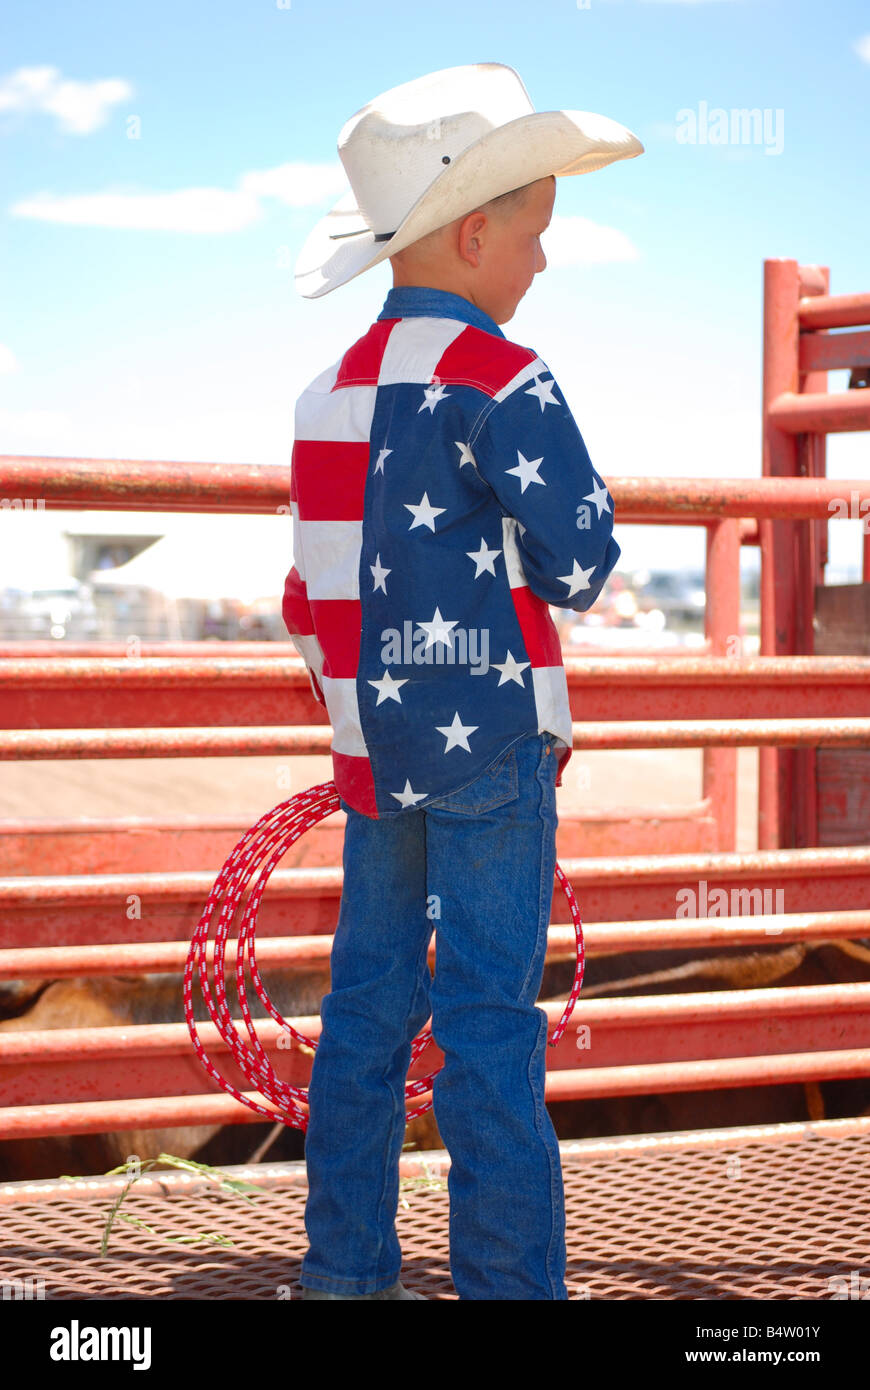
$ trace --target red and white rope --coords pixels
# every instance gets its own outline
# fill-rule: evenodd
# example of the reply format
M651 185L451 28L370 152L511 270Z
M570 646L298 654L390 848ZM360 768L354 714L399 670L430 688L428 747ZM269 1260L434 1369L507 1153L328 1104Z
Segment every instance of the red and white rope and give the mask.
M299 1032L278 1013L265 991L256 962L255 927L259 904L270 875L290 847L305 831L341 807L334 781L327 781L297 794L264 815L241 838L220 870L192 939L184 977L183 993L185 1016L197 1056L208 1074L231 1096L263 1116L305 1131L308 1123L307 1089L279 1080L256 1033L247 1000L245 969L248 964L255 992L271 1018L298 1042L314 1051L318 1041ZM274 1107L270 1109L245 1095L221 1074L204 1050L193 1016L192 987L196 971L206 1008L245 1079ZM244 910L239 928L235 976L241 1011L250 1042L249 1047L238 1034L227 1006L225 967L226 940L240 899L255 875L259 874ZM565 1029L581 987L584 969L584 950L581 918L571 886L558 863L554 869L569 904L577 946L576 967L571 992L561 1018L547 1043L555 1047ZM225 893L214 937L214 993L209 986L207 951L212 916ZM406 1099L429 1092L440 1067L427 1076L406 1082ZM410 1066L432 1039L431 1029L424 1029L412 1043ZM431 1098L407 1112L407 1120L428 1112L433 1103Z

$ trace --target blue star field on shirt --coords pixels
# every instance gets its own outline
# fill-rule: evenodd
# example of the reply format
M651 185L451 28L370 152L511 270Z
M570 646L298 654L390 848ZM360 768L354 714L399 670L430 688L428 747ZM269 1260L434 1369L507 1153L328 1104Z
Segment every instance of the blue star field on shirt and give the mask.
M589 458L582 436L551 371L534 350L510 341L487 313L459 295L433 288L402 286L391 288L377 321L303 391L296 402L290 497L294 561L285 583L282 618L307 667L313 695L326 709L333 731L331 750L336 791L350 807L376 819L424 806L474 781L519 738L548 731L555 736L560 778L572 752L572 722L561 644L548 606L587 611L622 553L613 533L613 500Z

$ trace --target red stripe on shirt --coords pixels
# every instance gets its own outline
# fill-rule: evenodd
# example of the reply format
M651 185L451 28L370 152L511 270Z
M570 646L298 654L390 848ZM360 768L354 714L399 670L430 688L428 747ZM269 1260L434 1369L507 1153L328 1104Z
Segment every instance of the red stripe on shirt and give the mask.
M536 358L535 352L487 333L469 324L449 345L439 359L433 374L443 383L463 383L476 386L490 396L497 394L515 375Z
M389 336L399 319L386 319L376 321L367 332L350 347L342 358L332 391L349 385L377 384L381 363Z
M510 590L528 655L533 667L545 667L563 665L561 643L547 603L533 592L527 585L518 585Z
M306 584L300 577L294 564L286 578L282 606L282 616L290 635L309 636L315 635L315 629L307 594Z
M291 491L291 499L298 502L300 520L322 521L363 520L364 494L370 454L370 442L296 440L292 446L292 467L294 487Z
M373 817L377 818L376 798L371 764L368 758L340 753L332 749L334 780L338 794L356 810Z
M338 679L356 677L358 670L361 628L361 605L359 599L310 599L310 607L318 639L324 654L323 675Z

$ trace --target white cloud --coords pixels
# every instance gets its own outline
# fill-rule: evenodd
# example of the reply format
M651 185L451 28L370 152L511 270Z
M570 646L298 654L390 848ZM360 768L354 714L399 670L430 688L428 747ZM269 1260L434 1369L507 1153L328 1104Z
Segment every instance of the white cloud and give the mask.
M262 199L271 198L291 207L308 207L347 190L347 178L341 165L291 163L241 175L237 189L205 187L183 189L169 192L108 191L97 194L56 195L46 191L21 200L10 208L12 215L57 223L127 229L172 231L199 234L234 232L252 224L263 215Z
M50 193L42 193L14 204L10 210L13 215L57 223L141 230L154 230L201 234L233 232L247 226L259 219L263 211L256 197L246 192L203 187L164 193L135 193L111 192L89 195L56 196Z
M113 105L130 97L134 90L128 82L115 78L83 82L63 78L59 69L49 66L18 69L0 81L0 111L41 111L55 116L63 129L70 133L80 135L89 134L107 122Z
M9 347L0 343L0 373L6 373L14 371L18 369L18 363L13 353Z
M855 41L854 46L855 50L863 61L870 64L870 32Z
M630 261L639 259L639 252L625 233L618 229L598 224L582 216L561 216L554 214L549 226L542 236L541 241L549 266Z
M271 169L249 172L241 177L240 188L257 196L272 197L289 206L302 207L318 203L328 197L340 195L347 190L348 180L342 164L336 162L329 164L286 163Z

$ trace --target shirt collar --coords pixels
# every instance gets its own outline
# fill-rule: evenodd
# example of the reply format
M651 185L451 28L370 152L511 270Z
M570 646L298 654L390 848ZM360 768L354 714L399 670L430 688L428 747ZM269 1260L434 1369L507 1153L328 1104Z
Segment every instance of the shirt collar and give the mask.
M477 327L488 333L504 338L504 333L489 314L460 295L436 288L419 286L393 286L388 292L383 308L377 319L429 316L454 318Z

